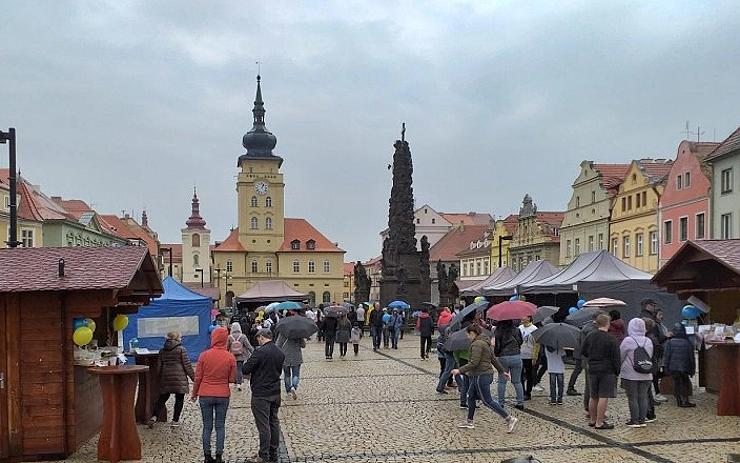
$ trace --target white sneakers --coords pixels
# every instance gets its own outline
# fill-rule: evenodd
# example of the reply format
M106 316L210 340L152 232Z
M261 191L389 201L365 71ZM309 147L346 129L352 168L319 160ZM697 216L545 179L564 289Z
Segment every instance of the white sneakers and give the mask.
M474 429L475 427L473 421L469 420L467 420L457 426L459 427L457 428Z
M654 400L657 402L667 402L668 400L668 398L661 394L658 394L654 396Z
M508 428L507 432L509 433L513 433L516 427L519 420L511 414L507 420L507 428Z
M289 392L290 395L293 400L297 400L297 393L295 387L292 387Z

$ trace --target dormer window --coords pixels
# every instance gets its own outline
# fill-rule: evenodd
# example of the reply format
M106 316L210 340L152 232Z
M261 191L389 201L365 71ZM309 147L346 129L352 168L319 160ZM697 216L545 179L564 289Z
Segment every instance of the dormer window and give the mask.
M300 241L298 240L295 240L291 241L291 250L300 250Z
M309 250L315 250L316 246L316 241L311 239L306 242L306 248Z

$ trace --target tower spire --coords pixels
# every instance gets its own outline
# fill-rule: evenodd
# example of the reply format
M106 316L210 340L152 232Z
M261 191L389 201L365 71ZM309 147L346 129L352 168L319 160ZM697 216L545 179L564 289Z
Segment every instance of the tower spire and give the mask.
M253 128L243 136L242 144L248 152L239 157L238 166L246 158L276 158L283 162L279 157L274 155L272 151L276 145L277 141L276 136L267 130L265 126L265 110L261 87L261 76L258 74L256 78L257 85L253 109Z
M189 218L186 222L187 228L198 228L202 229L205 228L206 222L199 214L199 200L197 194L197 190L194 185L193 192L193 197L191 203L191 214Z
M257 78L257 86L256 93L253 110L253 129L260 125L263 129L265 125L265 115L264 102L262 97L261 86L261 77L258 73Z

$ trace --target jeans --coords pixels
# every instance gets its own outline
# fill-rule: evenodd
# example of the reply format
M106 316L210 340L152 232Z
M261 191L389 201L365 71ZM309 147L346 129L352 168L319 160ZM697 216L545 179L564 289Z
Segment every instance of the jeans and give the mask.
M571 374L569 378L568 385L568 390L572 390L575 389L575 385L577 380L579 376L582 371L583 360L579 358L575 360L574 369Z
M236 362L237 368L236 379L236 383L237 385L241 385L243 381L243 376L242 369L244 362L245 361L237 360Z
M393 350L398 348L398 344L399 338L401 331L401 327L397 327L392 329L391 336L391 342Z
M521 357L518 353L517 355L505 356L499 357L499 360L503 367L504 371L508 371L511 376L511 380L516 392L516 401L517 405L523 405L523 389L521 381L521 377L523 365ZM499 375L498 380L498 398L499 404L503 407L505 403L505 396L507 379L503 375Z
M547 363L547 359L544 353L544 349L541 349L538 361L538 364L535 369L536 370L534 382L535 386L541 382L542 378L547 371L548 368Z
M178 422L183 408L184 400L184 394L175 393L175 402L172 422ZM154 407L152 417L158 417L162 409L165 405L170 396L170 393L162 393L159 397Z
M493 400L490 389L493 379L493 374L486 374L482 375L468 377L468 384L469 384L467 397L468 415L468 420L472 421L475 413L477 399L481 400L483 404L503 418L507 418L509 415L499 403Z
M444 369L439 379L436 389L438 391L443 391L446 383L450 380L450 372L454 369L455 363L454 355L450 352L445 351L441 351L444 356Z
M251 408L255 421L259 436L259 456L265 460L277 460L280 430L280 424L278 415L278 411L281 404L281 400L280 395L272 397L252 397L251 402Z
M652 384L651 380L638 381L622 379L622 384L627 394L630 416L630 421L634 423L644 423L648 412L648 390Z
M550 402L562 402L563 397L564 381L564 373L549 373L550 387Z
M341 343L340 341L339 345L340 351L340 356L342 357L346 356L347 352L348 343Z
M384 326L382 330L383 345L386 349L387 348L389 347L390 335L390 327L388 326Z
M373 348L376 349L380 348L381 342L382 330L383 329L375 326L371 326L370 328L371 334L373 341Z
M335 339L332 335L332 337L326 336L325 341L325 357L330 358L334 357L333 356L334 347Z
M355 356L356 355L358 355L359 351L359 344L353 344L353 348Z
M205 397L201 396L199 400L202 416L203 426L202 439L204 455L211 455L211 435L215 424L216 438L216 453L219 454L223 453L225 436L225 421L230 399L226 397Z
M458 386L458 391L460 395L460 405L465 406L467 405L467 394L470 382L470 378L466 375L460 374L455 376L455 380ZM461 358L457 366L459 368L468 363L468 361Z
M522 383L524 388L525 394L527 397L531 396L532 389L535 375L533 361L532 359L522 359L523 364L522 377Z
M420 339L420 354L422 359L425 358L429 358L428 353L430 352L431 348L431 336L421 336Z
M285 391L290 392L291 388L295 388L297 390L299 385L300 379L300 375L301 365L294 366L284 366L283 371Z

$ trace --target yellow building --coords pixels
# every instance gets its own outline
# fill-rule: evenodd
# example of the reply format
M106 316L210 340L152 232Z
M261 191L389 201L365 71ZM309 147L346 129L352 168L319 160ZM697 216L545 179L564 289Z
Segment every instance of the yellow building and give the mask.
M647 159L633 160L614 200L611 213L609 250L614 255L626 263L646 272L655 273L658 269L659 232L658 225L658 203L664 188L664 184L672 165L672 161Z
M243 145L247 152L238 158L239 171L237 182L238 204L238 228L232 230L227 239L216 245L212 252L216 283L227 306L231 306L233 297L244 292L258 281L273 280L283 280L297 291L308 294L313 303L341 302L344 298L344 252L303 218L284 218L284 178L280 170L284 159L272 153L277 141L276 136L265 129L265 112L259 75L253 111L253 127L243 138Z
M493 273L497 268L511 266L509 256L509 246L513 237L516 231L518 220L518 215L512 214L503 219L496 220L491 237L491 246L490 250L491 260L491 273ZM501 258L499 258L499 243L501 244L500 249ZM499 261L502 264L499 266Z

